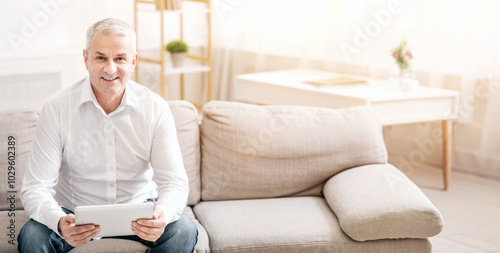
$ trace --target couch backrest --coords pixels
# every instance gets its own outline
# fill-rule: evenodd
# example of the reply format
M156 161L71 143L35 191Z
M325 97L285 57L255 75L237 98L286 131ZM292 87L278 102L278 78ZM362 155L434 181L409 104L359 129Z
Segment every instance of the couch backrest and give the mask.
M168 103L174 118L180 147L182 152L184 165L189 179L189 186L190 188L188 200L188 205L196 205L200 200L201 191L200 170L200 143L199 130L198 111L192 104L186 101L182 101L169 101Z
M0 200L0 210L22 209L22 204L19 198L19 194L26 166L34 137L37 122L39 114L37 110L26 108L20 108L18 109L6 110L0 111ZM15 196L15 198L9 198Z
M201 126L201 158L202 200L222 200L278 197L304 195L321 195L321 189L326 180L335 174L348 168L367 164L387 162L387 153L383 139L381 125L375 115L366 107L339 109L293 106L261 106L230 102L213 101L204 105Z

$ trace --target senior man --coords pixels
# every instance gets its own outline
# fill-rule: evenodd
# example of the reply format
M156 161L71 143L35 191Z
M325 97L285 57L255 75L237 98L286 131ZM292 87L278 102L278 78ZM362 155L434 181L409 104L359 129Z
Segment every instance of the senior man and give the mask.
M148 252L192 252L197 241L197 229L191 220L181 212L188 202L188 179L184 168L173 118L166 101L141 85L129 80L138 58L135 46L136 34L125 22L115 19L104 19L88 28L86 48L82 53L89 76L50 97L43 106L38 122L34 141L21 191L21 199L30 219L21 230L18 241L19 252L67 252L76 247L86 244L101 231L98 226L90 225L76 226L72 210L79 205L134 203L156 200L152 219L142 219L130 224L135 235L124 238L138 241L151 248Z

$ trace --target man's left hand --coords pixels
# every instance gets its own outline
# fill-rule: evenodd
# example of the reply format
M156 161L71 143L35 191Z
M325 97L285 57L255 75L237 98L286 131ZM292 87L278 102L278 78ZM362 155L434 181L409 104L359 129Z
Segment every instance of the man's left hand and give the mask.
M145 240L153 242L160 238L163 233L165 228L167 224L164 214L161 208L155 206L153 213L153 219L140 219L132 222L132 230L136 235Z

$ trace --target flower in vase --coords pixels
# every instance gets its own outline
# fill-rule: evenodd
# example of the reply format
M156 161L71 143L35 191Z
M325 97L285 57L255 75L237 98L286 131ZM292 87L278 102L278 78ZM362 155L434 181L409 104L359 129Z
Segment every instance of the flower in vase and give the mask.
M410 68L410 62L413 58L413 56L410 50L407 46L407 42L403 39L402 39L399 45L391 50L392 57L396 60L395 61L399 68L402 72Z

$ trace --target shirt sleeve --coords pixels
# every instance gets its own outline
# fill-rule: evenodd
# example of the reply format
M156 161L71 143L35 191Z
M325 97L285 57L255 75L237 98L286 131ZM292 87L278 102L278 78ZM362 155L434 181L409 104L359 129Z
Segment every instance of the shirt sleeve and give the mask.
M157 118L158 119L153 136L151 155L151 162L154 173L153 178L158 188L158 200L155 205L162 209L166 218L168 224L179 219L185 206L187 205L187 201L189 190L188 178L184 167L183 160L177 137L176 129L173 117L166 101L163 108L160 112Z
M62 156L62 145L60 140L59 127L59 122L55 112L51 105L46 103L43 108L37 123L35 137L22 184L20 195L24 208L28 212L29 217L45 225L58 234L58 223L61 217L66 215L54 198L55 192L53 188L56 184L58 179Z

